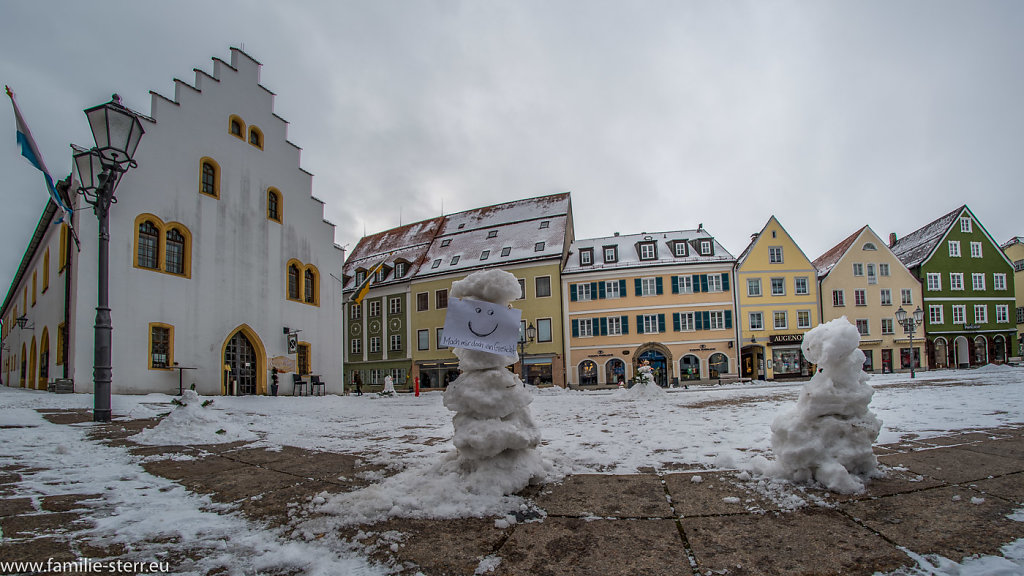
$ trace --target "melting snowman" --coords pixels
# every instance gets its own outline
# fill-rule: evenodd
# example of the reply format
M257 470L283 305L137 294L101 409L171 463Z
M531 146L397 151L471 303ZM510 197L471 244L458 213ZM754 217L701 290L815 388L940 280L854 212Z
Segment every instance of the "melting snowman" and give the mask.
M456 348L452 350L459 359L461 375L446 388L443 400L445 406L454 413L454 442L457 452L443 467L455 467L458 474L475 479L471 486L487 486L510 495L547 476L548 466L536 451L541 435L528 409L533 397L519 378L505 367L518 361L518 355L513 351L511 356L466 348ZM504 308L520 296L520 287L515 275L499 270L487 270L473 273L463 280L454 282L450 293L451 297L492 303ZM484 337L495 331L494 319L481 310L480 317L471 319L468 328L475 336Z
M872 446L878 435L882 424L879 418L867 408L875 391L867 382L870 376L862 371L865 355L858 348L860 336L856 328L843 317L818 326L805 335L802 348L807 359L819 366L819 370L804 387L793 410L779 415L772 424L772 448L778 460L768 465L770 474L803 483L815 481L836 492L845 493L862 492L867 478L880 476Z

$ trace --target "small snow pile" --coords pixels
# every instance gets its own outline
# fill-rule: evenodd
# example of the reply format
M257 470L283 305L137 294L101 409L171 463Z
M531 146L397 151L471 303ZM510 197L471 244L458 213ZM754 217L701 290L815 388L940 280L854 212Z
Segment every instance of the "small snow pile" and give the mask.
M660 386L655 383L652 369L648 361L644 361L637 369L637 373L634 386L622 392L622 396L627 399L637 400L642 399L647 399L664 398L667 394Z
M258 435L251 431L246 423L238 420L223 412L209 407L214 403L212 399L204 399L192 390L185 390L180 398L175 401L177 407L155 427L144 430L129 438L133 442L150 445L179 445L228 443L238 441L251 441L259 439Z
M380 396L385 397L391 397L395 396L396 392L394 386L393 379L390 375L386 375L384 381L384 386L383 390L379 394Z
M765 471L770 475L804 483L815 481L836 492L851 493L863 491L865 479L879 475L876 458L872 451L872 443L877 439L882 423L868 407L875 390L866 382L870 377L862 371L864 355L858 348L860 336L856 328L843 317L817 327L806 334L802 348L807 359L819 366L819 370L803 388L794 410L778 415L772 424L772 448L778 460L767 465Z

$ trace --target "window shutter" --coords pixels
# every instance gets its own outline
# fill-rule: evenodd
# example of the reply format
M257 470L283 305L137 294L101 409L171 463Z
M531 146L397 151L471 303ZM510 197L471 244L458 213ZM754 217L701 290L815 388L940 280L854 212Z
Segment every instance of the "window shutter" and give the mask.
M700 285L700 275L692 275L692 290L695 294L701 292Z
M724 313L725 323L725 329L732 329L732 311L727 309Z
M658 331L663 334L666 330L665 314L658 314Z
M701 312L694 312L695 328L697 330L703 330L704 328L703 321L703 317Z
M626 280L622 279L623 280L619 280L619 291L620 297L625 297L627 296L626 287Z
M591 290L591 298L596 300L601 297L599 293L599 284L601 283L595 282L590 282Z
M579 337L579 322L577 319L573 319L572 322L572 335L575 339Z
M577 288L575 284L570 284L570 300L574 302L577 301Z
M634 279L635 287L635 296L641 296L642 294L641 280L640 278L636 278Z
M705 312L701 312L701 314L703 318L703 324L706 330L711 328L710 317L710 311L703 311Z
M608 325L607 318L599 318L600 330L600 336L608 336Z
M606 297L606 283L604 282L599 282L598 285L598 298L601 299L605 299Z
M708 283L707 276L706 274L702 274L701 276L700 274L701 286L701 292L708 292Z
M628 323L628 316L621 316L622 334L629 334Z
M729 291L729 274L727 273L723 273L722 276L722 283L723 291Z
M637 334L643 334L644 332L644 328L643 317L642 315L638 315L636 316L637 324Z
M663 278L659 276L660 277L656 277L656 294L658 295L662 295L663 293Z
M680 314L678 313L673 313L673 330L677 332L681 331L680 330Z
M672 294L679 294L679 278L676 276L671 276L671 286Z

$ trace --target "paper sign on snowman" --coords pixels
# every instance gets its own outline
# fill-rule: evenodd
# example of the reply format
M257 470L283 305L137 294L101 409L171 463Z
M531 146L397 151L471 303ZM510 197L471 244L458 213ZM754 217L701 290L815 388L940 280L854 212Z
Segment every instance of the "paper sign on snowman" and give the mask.
M520 332L521 310L508 308L488 302L469 299L450 298L448 303L448 307L441 344L448 347L471 349L509 356L515 355Z

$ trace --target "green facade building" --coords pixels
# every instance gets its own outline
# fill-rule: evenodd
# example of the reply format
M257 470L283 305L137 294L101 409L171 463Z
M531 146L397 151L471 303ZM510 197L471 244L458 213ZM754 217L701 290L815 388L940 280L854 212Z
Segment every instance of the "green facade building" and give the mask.
M1014 276L1013 265L969 208L964 205L900 239L890 236L891 249L922 284L923 295L924 327L931 368L967 367L993 363L1005 363L1017 348L1016 340Z

